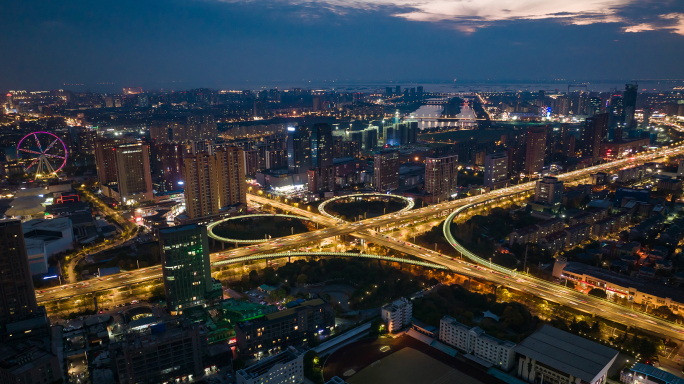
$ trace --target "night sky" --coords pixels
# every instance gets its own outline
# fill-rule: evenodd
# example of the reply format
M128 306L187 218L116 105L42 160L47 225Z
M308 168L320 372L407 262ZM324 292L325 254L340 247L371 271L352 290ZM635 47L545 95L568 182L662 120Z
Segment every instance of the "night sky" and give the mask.
M47 1L0 1L0 90L27 89L120 90L122 86L142 86L147 89L187 89L193 87L230 87L249 88L249 84L320 81L449 81L455 79L557 79L584 80L684 78L684 1L572 0L261 0L233 1L191 0Z

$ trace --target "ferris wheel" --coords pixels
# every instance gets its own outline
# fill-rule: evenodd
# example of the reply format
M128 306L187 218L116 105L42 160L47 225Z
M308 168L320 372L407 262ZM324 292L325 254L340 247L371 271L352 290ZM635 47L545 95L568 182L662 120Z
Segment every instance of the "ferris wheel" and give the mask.
M36 178L47 177L53 176L66 165L67 157L67 147L61 139L52 133L39 131L31 133L23 137L19 142L17 146L17 156L26 161L24 167L26 173L30 174L34 174Z

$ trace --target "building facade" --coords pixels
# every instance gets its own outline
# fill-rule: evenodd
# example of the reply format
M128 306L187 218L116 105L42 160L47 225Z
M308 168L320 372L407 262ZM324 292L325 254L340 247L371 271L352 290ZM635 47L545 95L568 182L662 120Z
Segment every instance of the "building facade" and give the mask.
M458 155L438 158L426 158L425 163L425 193L432 196L433 201L442 201L447 200L458 193L458 186L457 182L458 170Z
M540 173L543 169L546 151L546 129L543 127L531 127L527 133L526 140L525 173L529 175L532 175L536 173Z
M485 156L484 165L485 169L484 174L484 186L490 188L490 190L508 187L509 182L508 169L509 158L505 152L501 152L499 153L489 154Z
M536 182L534 201L545 205L554 206L561 203L564 190L564 186L563 182L554 177L544 177L543 179Z
M381 192L386 192L399 188L399 152L395 151L388 151L386 152L376 152L374 156L374 168L375 190Z
M264 383L275 384L298 384L304 382L304 365L303 360L306 350L289 347L287 349L275 355L266 358L249 367L236 372L237 384L260 384Z
M514 349L516 344L509 341L503 341L488 335L480 327L469 327L457 321L450 316L446 316L440 321L439 336L440 341L464 351L497 367L505 371L511 370L515 363L515 356Z
M0 250L0 271L2 271L2 279L0 279L0 323L4 324L25 318L36 313L38 309L33 282L30 269L21 221L17 220L0 220L0 242L3 246Z
M412 302L404 297L382 307L381 312L382 319L388 326L388 331L391 333L399 331L411 323L412 315Z
M213 284L211 272L207 227L195 224L176 226L159 230L159 241L162 252L162 268L167 308L172 314L181 314L185 308L205 304L207 295L213 290Z
M186 156L184 160L184 166L186 215L192 219L216 215L230 206L241 203L246 203L246 195L247 189L245 177L245 170L243 150L235 147L221 148L214 152L201 152Z

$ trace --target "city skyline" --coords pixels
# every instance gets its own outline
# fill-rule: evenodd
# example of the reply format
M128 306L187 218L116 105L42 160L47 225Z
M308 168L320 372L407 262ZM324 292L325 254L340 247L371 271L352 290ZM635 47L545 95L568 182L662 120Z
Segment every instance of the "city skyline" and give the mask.
M293 0L268 2L238 1L166 2L145 5L128 1L98 4L86 1L39 5L31 0L3 10L0 20L0 44L11 48L13 60L3 60L0 69L6 76L0 84L7 89L29 89L116 90L130 86L158 89L221 88L233 85L249 89L282 84L381 81L424 81L540 79L609 80L684 78L684 74L677 64L684 56L684 5L673 1L639 3L623 0L574 2L571 6L562 2L476 3L464 5L426 0L415 3L399 0L342 2L330 0L307 3Z

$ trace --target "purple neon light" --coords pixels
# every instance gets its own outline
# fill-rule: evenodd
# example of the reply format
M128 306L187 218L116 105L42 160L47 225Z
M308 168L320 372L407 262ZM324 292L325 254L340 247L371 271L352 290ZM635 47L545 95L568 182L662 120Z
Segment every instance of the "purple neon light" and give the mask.
M17 146L17 154L19 157L19 151L31 153L39 155L44 155L51 158L58 158L63 159L63 163L60 165L58 169L54 170L55 173L62 169L66 164L67 159L68 155L67 148L63 141L58 137L52 133L43 131L39 131L28 134L21 139ZM38 144L38 146L41 152L34 151L20 148L24 140L30 136L34 136ZM56 139L43 151L40 143L36 134L46 134L51 136ZM51 155L46 153L58 140L61 143L64 150L64 156ZM29 166L27 169L34 165L35 159Z

